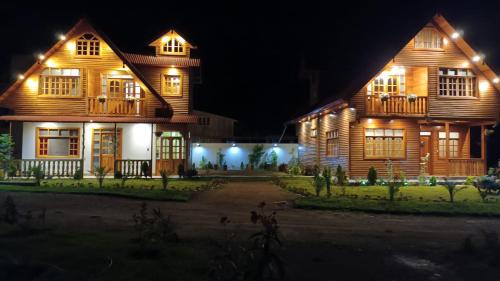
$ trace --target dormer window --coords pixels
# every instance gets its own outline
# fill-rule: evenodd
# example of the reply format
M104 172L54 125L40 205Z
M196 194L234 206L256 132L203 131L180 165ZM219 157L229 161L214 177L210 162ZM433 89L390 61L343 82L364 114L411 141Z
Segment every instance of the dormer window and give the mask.
M425 28L419 32L415 37L414 40L415 44L415 48L422 49L442 49L443 45L443 38L439 33L438 31L432 28Z
M184 47L183 45L178 39L174 38L168 38L164 45L163 46L163 53L168 54L183 54L184 52Z
M92 34L90 33L86 33L77 39L76 44L76 55L79 56L99 56L100 54L100 40Z

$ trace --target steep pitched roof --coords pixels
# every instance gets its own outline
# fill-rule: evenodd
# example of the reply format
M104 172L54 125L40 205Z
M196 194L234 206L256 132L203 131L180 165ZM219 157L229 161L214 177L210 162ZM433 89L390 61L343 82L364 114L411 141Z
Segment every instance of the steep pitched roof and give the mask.
M370 60L365 62L365 67L357 69L355 77L349 77L345 83L343 88L337 88L333 90L334 95L330 95L318 102L302 110L294 119L295 120L314 113L326 108L343 104L351 98L363 88L371 79L379 74L383 69L407 44L425 25L418 28L411 28L411 32L406 32L405 36L393 36L392 44L396 38L399 42L390 46L386 44L383 48L374 45L375 52L368 52L370 57L365 54L363 58ZM453 33L458 31L440 14L435 14L432 18L430 22L436 26L439 30L451 38ZM465 40L462 36L452 40L456 45L471 61L474 56L478 54ZM498 77L494 71L485 63L482 61L473 65L491 82ZM321 90L319 91L332 93L329 83L321 83L321 81L328 81L332 80L331 74L327 71L321 71L321 77L320 82ZM497 91L500 91L500 83L491 83Z
M171 29L164 33L148 45L151 46L155 46L160 45L163 41L165 37L171 37L180 38L182 44L186 44L189 48L196 49L196 47L192 45L187 41L185 40L183 36L182 36L176 31L172 29Z
M173 110L171 106L154 88L145 78L141 73L106 35L90 23L88 19L82 18L64 35L67 39L75 36L77 31L81 26L86 25L92 29L113 51L154 96L159 99L162 104L167 107L170 113L165 116L169 116L173 115ZM0 101L6 98L9 94L14 92L23 83L23 79L18 79L9 86L0 96ZM66 40L60 40L47 51L43 54L47 59L66 43ZM25 78L29 76L40 67L42 67L40 63L35 62L29 69L22 74Z

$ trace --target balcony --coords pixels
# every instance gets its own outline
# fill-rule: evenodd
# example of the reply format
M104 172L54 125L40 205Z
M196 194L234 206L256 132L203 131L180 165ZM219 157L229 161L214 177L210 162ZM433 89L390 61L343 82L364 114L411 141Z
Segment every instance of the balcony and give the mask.
M415 100L411 100L405 95L397 95L387 96L383 99L376 94L374 95L367 95L365 100L366 110L367 115L387 116L392 115L419 116L423 116L427 114L428 110L428 101L427 96L416 96Z
M108 97L104 99L100 99L99 97L88 97L88 113L91 115L97 115L120 116L143 116L145 112L145 98L124 99L126 98L116 98Z

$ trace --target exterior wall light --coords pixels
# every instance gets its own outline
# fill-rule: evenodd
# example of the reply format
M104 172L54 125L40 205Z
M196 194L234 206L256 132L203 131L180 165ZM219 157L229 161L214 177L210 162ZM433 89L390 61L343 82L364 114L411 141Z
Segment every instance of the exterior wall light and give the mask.
M496 78L493 79L493 83L495 83L495 84L499 82L500 80L497 76Z
M61 41L63 41L67 39L67 37L63 34L59 34L58 37Z
M450 36L454 39L457 39L459 36L460 38L460 36L459 32L455 32Z
M475 62L476 62L480 61L481 57L482 56L476 55L471 59Z
M18 74L17 78L20 80L22 80L26 77L22 74Z
M232 143L231 147L232 145L232 147L236 147L236 143Z
M45 58L46 57L42 54L39 54L38 57L39 60L44 60Z
M196 146L199 147L201 146L200 143L196 143Z

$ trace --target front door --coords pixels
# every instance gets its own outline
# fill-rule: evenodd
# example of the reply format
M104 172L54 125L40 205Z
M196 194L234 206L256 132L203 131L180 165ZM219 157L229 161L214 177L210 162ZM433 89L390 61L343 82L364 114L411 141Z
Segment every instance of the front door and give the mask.
M96 167L103 167L110 172L114 172L114 166L115 154L117 159L121 159L121 127L116 132L116 137L117 141L115 141L115 129L93 129L92 156L92 171L94 171ZM116 145L116 154L115 151L115 143Z
M429 136L420 136L420 159L421 163L425 163L426 162L426 171L424 171L428 174L432 174L432 163L431 159L432 155L431 150L431 137ZM427 157L427 162L426 160L425 162L425 157Z
M162 136L157 138L156 147L156 157L157 161L156 166L156 174L158 175L162 169L172 174L177 173L177 169L180 163L185 165L186 153L186 146L185 141L181 134L176 132L165 132Z

